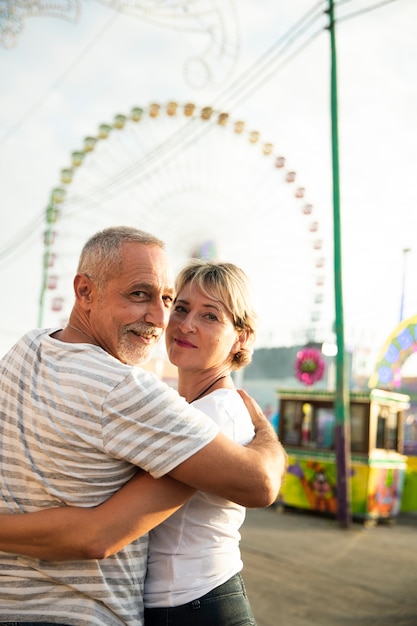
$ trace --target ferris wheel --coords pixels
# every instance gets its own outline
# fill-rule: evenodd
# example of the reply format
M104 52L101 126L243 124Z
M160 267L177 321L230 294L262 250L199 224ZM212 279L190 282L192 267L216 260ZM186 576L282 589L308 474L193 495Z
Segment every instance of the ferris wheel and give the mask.
M241 120L233 120L228 113L192 103L181 104L172 101L165 104L152 103L145 107L135 107L127 114L117 114L111 123L100 125L96 134L86 137L82 148L73 152L70 164L62 169L60 182L52 191L46 214L44 276L40 302L39 325L55 327L65 323L73 303L72 282L82 245L93 233L112 225L129 224L153 233L164 240L175 271L192 256L230 261L242 267L253 283L260 315L259 345L286 345L290 342L312 340L320 332L326 282L325 243L313 205L308 201L305 188L298 183L296 173L287 167L286 158L277 152L272 142L264 141L259 132L250 128Z

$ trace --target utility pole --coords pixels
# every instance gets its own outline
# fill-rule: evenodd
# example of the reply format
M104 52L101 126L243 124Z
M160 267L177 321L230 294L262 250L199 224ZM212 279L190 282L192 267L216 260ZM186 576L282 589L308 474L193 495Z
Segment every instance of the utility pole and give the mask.
M405 298L406 290L407 265L407 258L408 254L411 250L411 248L403 248L403 264L402 287L401 296L400 309L399 320L400 324L403 321L404 317Z
M332 148L333 188L334 249L334 283L335 305L335 327L337 348L336 363L335 420L335 443L337 478L337 518L341 527L346 528L351 524L350 464L350 428L349 405L349 392L346 373L344 335L343 299L340 204L339 163L338 136L337 70L334 7L334 0L329 0L329 26L331 50L331 126Z

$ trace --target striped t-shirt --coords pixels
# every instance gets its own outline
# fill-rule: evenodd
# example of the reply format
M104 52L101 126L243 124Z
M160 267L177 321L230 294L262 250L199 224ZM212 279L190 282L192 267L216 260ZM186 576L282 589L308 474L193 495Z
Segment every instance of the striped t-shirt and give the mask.
M95 345L64 343L50 337L54 330L34 330L24 336L0 362L0 513L27 512L59 505L95 506L104 501L133 476L137 465L157 478L165 474L210 442L218 432L218 427L206 416L190 406L172 389L144 370L123 364ZM117 626L124 624L139 626L143 623L142 595L147 553L147 537L142 537L111 557L98 561L49 562L0 552L0 621L44 621L80 626Z

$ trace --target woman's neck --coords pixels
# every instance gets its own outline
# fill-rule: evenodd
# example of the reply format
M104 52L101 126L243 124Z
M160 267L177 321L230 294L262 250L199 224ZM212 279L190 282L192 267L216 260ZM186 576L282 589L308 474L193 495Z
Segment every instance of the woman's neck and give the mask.
M224 370L196 372L183 371L179 370L178 375L178 392L190 403L206 395L219 388L234 388L230 375L230 371Z

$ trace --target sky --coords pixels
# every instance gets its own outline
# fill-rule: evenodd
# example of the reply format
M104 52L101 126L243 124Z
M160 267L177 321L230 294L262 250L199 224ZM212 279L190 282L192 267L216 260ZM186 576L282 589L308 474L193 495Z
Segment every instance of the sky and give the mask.
M0 52L0 181L1 185L0 234L0 351L1 355L26 331L39 325L59 326L64 314L51 311L52 298L63 294L66 308L72 304L71 281L82 244L94 231L111 224L132 223L165 239L175 270L197 246L212 246L218 256L243 266L253 283L261 319L258 347L289 345L312 333L320 342L334 338L333 229L334 225L331 115L330 110L330 41L325 3L308 0L195 0L180 13L175 3L139 3L120 2L118 12L98 0L54 3L72 9L63 17L15 15L20 21L20 31L14 39L7 36L3 19ZM361 373L370 373L380 349L402 319L417 314L417 294L413 272L417 255L417 189L414 181L417 162L417 38L417 3L413 0L341 0L336 3L336 40L343 311L346 343ZM56 265L48 272L58 279L58 290L42 290L45 214L53 189L62 185L59 173L70 166L72 152L82 150L85 136L97 137L100 124L112 125L116 114L129 116L133 107L144 108L143 118L111 133L87 154L68 185L55 230ZM195 116L187 120L183 107L186 102L195 103ZM203 107L211 107L215 113L210 121L201 120ZM216 123L221 111L230 114L225 128ZM169 117L166 103L178 102L178 113ZM152 102L162 106L156 119L149 115ZM234 131L236 121L245 121L241 135ZM284 167L276 168L276 157L285 157ZM253 130L260 134L258 141L250 142ZM270 155L263 154L265 144L272 144ZM295 182L286 182L289 173L295 172ZM174 150L163 152L173 142Z

